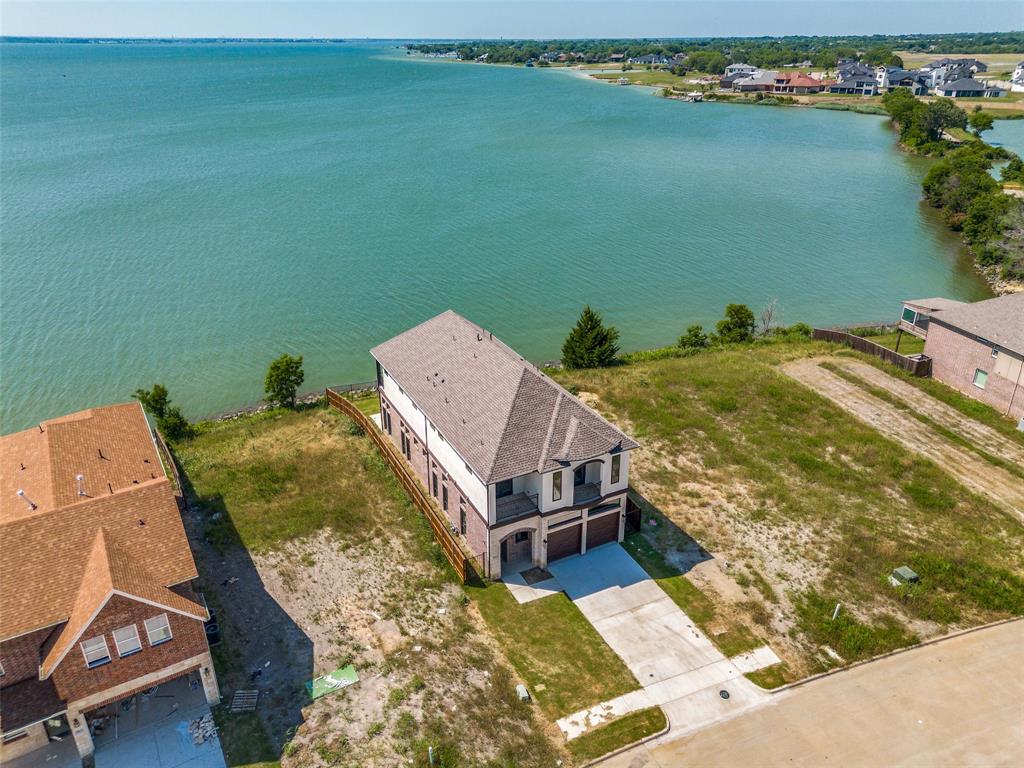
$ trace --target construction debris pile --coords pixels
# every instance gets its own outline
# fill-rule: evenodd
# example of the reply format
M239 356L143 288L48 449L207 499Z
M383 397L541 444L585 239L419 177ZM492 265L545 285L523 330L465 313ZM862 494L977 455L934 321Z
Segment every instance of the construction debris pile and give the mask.
M216 736L217 728L214 722L212 714L208 713L201 717L189 721L188 726L188 730L192 738L193 744L197 746Z

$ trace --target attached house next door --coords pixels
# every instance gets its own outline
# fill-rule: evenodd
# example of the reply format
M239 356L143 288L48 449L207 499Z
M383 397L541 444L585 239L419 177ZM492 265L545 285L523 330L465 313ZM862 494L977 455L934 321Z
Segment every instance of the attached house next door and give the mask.
M602 544L618 541L620 511L617 509L594 518L588 519L587 530L587 551Z
M582 527L581 522L564 528L549 531L547 535L547 562L549 563L559 559L580 553L582 538Z

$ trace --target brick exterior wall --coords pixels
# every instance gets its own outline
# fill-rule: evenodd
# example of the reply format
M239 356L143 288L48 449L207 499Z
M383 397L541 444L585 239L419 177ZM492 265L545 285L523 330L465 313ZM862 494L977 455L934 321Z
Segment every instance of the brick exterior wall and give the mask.
M0 689L31 678L38 678L41 659L40 648L57 627L49 627L14 638L0 643L0 662L5 674L0 678Z
M471 552L486 562L488 532L486 520L472 504L467 495L460 490L433 455L428 455L423 445L402 418L397 408L380 391L381 413L391 413L391 431L389 435L382 420L382 428L396 448L401 454L401 441L400 434L403 429L408 429L407 434L412 441L411 462L414 472L426 488L428 495L434 496L431 473L436 469L438 477L438 491L436 499L443 511L443 486L448 488L448 509L444 512L456 532L460 530L460 519L459 510L460 498L464 503L467 522L467 530L464 537Z
M933 377L971 397L987 403L1005 415L1013 397L1013 405L1008 415L1016 420L1024 417L1024 391L1018 389L1014 397L1015 382L993 372L996 360L992 356L992 346L981 343L972 337L947 328L934 321L929 324L924 353L932 358L932 373ZM974 386L973 381L976 369L988 372L988 379L984 389Z
M79 643L74 644L52 675L58 694L66 701L78 700L182 661L206 653L208 649L203 622L167 611L172 635L171 639L156 646L150 646L144 624L145 620L166 612L162 609L114 595L80 639L85 640L104 634L111 657L111 662L92 669L87 668ZM142 650L125 658L119 658L112 635L113 630L136 623L142 645Z

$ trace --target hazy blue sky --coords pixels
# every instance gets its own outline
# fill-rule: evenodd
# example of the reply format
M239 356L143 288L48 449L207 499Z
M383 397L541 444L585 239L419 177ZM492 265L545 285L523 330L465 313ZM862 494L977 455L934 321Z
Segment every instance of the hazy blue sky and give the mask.
M710 36L714 35L847 34L1017 30L1024 28L1024 1L979 0L955 2L907 0L867 1L749 0L742 2L710 2L706 0L650 0L610 2L587 0L534 1L530 0L467 0L443 2L432 0L389 0L280 2L124 0L117 2L32 0L4 0L0 14L0 31L6 35L65 36L180 36L443 38Z

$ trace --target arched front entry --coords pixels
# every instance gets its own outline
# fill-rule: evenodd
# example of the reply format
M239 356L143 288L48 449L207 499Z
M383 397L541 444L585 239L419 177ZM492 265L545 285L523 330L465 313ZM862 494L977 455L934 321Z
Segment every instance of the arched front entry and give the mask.
M535 531L529 528L525 528L510 533L503 538L500 543L501 571L503 576L529 569L533 566L533 550L536 536Z

